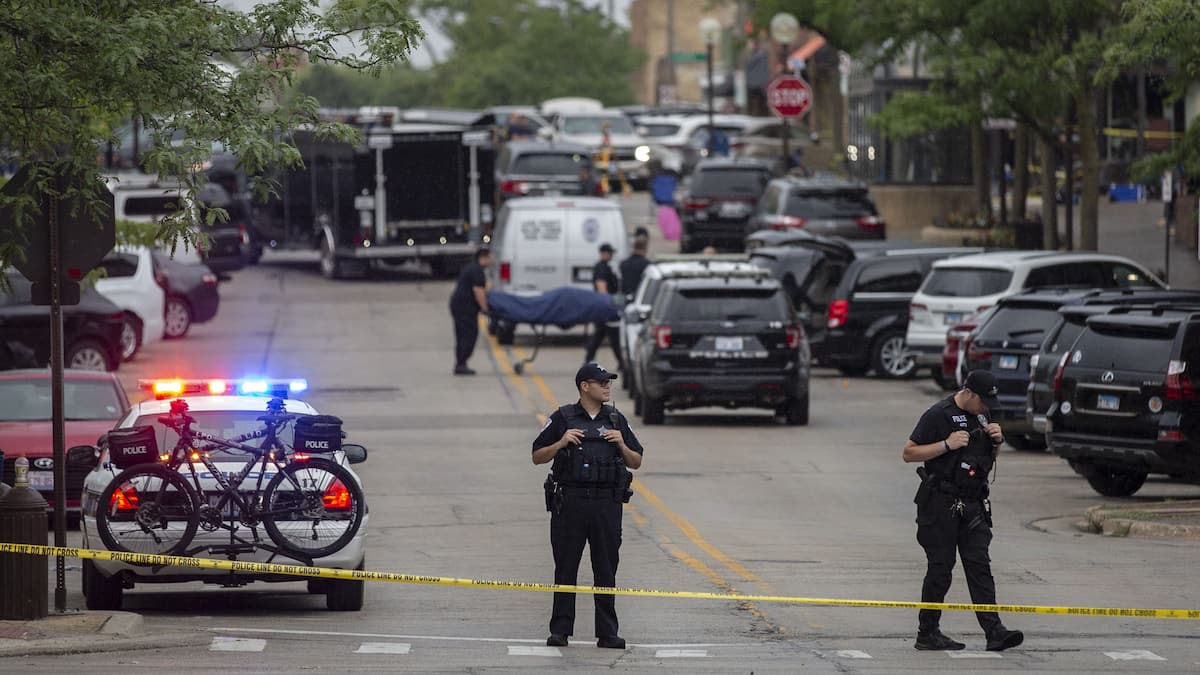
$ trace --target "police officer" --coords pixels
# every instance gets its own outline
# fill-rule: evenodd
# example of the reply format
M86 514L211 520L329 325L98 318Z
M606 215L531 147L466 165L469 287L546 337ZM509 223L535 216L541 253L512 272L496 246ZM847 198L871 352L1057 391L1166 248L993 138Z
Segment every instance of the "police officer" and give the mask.
M922 589L921 602L942 603L951 585L951 575L957 555L961 557L972 602L976 604L995 604L996 596L988 549L992 536L992 520L987 480L1003 438L1000 425L988 421L987 412L996 402L997 387L995 377L985 369L970 372L961 390L934 405L923 414L903 450L904 462L925 462L918 473L923 480L917 494L917 538L927 556L927 569ZM939 630L940 610L919 610L919 633L914 646L920 650L960 650L965 645L948 637ZM1023 633L1005 628L996 612L977 612L977 618L987 637L986 650L999 651L1022 644Z
M618 377L595 363L588 363L578 370L575 379L579 401L554 411L532 445L533 464L554 463L546 484L547 509L551 511L551 542L555 564L555 584L575 585L585 543L589 546L595 587L615 587L622 528L622 505L632 494L629 488L633 476L627 469L638 469L642 463L643 448L622 414L606 402L611 401L611 381ZM625 640L619 637L614 595L598 594L594 596L597 647L625 649ZM566 646L574 628L575 593L554 593L547 646Z
M599 260L593 268L592 282L594 290L601 293L607 293L614 296L620 293L620 282L611 265L615 250L609 243L603 243L599 248ZM604 321L593 322L593 331L588 340L586 347L585 364L593 362L600 345L607 338L620 368L619 333L619 328L617 324L610 325Z
M482 311L486 314L489 310L486 294L486 283L485 270L491 265L491 252L484 247L476 251L474 261L466 266L460 274L449 302L449 308L454 323L456 364L453 371L454 375L474 375L475 371L468 366L467 362L473 352L478 335L478 313Z
M645 269L650 263L646 256L648 245L648 239L636 235L633 241L631 255L621 262L619 266L620 272L620 283L621 291L627 300L632 299L642 279Z

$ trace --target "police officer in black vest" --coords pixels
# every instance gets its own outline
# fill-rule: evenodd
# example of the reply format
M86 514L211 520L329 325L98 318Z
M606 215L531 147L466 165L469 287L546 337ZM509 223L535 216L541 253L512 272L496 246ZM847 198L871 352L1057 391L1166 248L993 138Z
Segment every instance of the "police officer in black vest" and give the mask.
M532 445L533 464L554 463L546 484L546 505L551 514L551 541L555 565L555 584L575 585L585 543L589 546L595 587L614 587L622 532L622 505L630 499L632 474L627 470L641 467L643 448L623 415L608 403L611 399L611 381L618 377L595 363L589 363L578 369L575 379L580 401L555 410ZM619 637L614 595L598 593L594 598L597 647L625 649L625 640ZM566 646L574 628L575 593L555 593L547 646Z
M996 402L997 387L995 377L984 369L970 372L961 390L934 405L923 414L903 450L904 462L925 462L917 472L923 480L917 494L917 538L927 556L927 570L922 589L921 602L942 603L950 587L956 555L961 557L972 602L976 604L996 604L996 595L988 550L992 537L992 520L987 477L993 466L1003 435L999 424L989 422L987 411ZM946 636L939 630L940 610L920 610L919 630L915 645L918 650L960 650L965 645ZM1023 633L1005 628L996 612L977 612L977 618L987 637L987 651L1000 651L1022 644Z

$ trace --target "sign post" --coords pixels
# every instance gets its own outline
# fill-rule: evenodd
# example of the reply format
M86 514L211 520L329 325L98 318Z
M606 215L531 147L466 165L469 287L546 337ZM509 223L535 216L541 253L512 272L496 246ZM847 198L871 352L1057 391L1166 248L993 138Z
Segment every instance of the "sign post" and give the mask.
M112 192L100 188L91 207L60 200L56 195L42 195L40 212L18 220L14 206L0 207L0 223L12 223L15 230L24 234L26 258L12 262L32 283L32 304L50 305L50 350L55 546L66 546L66 474L62 305L78 305L80 298L79 282L115 245L115 224ZM16 197L35 179L33 166L25 164L0 191L5 196ZM56 556L55 610L61 613L66 611L65 564L63 556ZM46 180L55 182L58 195L66 194L68 186L87 190L84 177L52 176Z
M768 86L766 92L767 104L772 112L783 120L782 151L786 170L791 169L791 162L789 150L790 130L789 120L802 117L811 107L812 99L810 86L800 77L793 75L783 75L774 79Z

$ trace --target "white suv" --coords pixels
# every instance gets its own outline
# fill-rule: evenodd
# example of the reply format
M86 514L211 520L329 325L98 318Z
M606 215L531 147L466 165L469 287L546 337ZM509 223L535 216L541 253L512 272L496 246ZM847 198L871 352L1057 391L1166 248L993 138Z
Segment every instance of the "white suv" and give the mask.
M1124 257L1086 252L1066 253L1050 251L1005 251L958 257L937 262L911 301L906 339L909 350L920 366L940 366L947 329L970 315L988 308L1002 297L1028 289L1040 287L1107 288L1165 287L1163 283L1143 267Z
M164 331L165 295L163 289L157 284L150 250L143 247L133 248L120 248L108 254L98 265L106 270L106 276L96 280L95 289L124 310L124 326L122 332L120 349L122 362L133 358L142 346L156 341L162 338Z

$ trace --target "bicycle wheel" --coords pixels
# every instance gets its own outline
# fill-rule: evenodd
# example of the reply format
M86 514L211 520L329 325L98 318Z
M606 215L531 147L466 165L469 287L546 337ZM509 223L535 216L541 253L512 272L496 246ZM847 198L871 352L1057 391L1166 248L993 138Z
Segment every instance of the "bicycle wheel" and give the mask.
M357 482L346 469L327 459L313 458L288 464L271 479L263 494L263 511L260 515L262 523L271 540L284 551L305 558L321 558L344 548L360 529L365 512L365 499Z
M96 511L96 532L109 550L164 555L176 555L184 551L191 542L197 529L199 517L199 500L194 489L177 471L158 464L140 464L127 469L116 476L101 494Z

